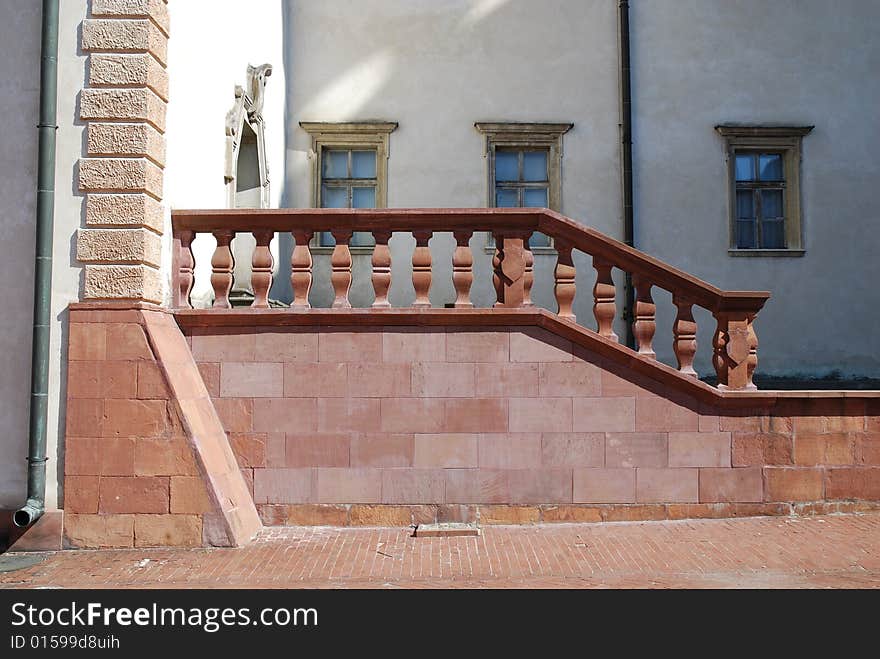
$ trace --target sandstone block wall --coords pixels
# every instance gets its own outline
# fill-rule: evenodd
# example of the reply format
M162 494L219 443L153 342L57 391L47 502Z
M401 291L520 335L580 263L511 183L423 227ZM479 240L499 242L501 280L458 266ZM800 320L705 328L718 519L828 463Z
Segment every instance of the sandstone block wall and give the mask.
M699 403L663 385L632 374L572 343L539 328L278 328L194 328L190 337L193 354L241 465L253 479L254 498L265 524L306 523L346 524L415 522L433 519L479 519L483 523L784 514L794 511L852 509L855 501L880 500L880 402L839 397L785 399L762 409L724 411Z
M88 122L85 156L80 160L77 177L78 188L85 193L85 226L77 234L77 259L85 264L84 299L126 299L160 302L163 295L160 267L160 247L164 216L161 204L165 158L165 116L168 97L167 46L169 31L168 8L165 0L94 0L91 4L91 15L82 22L81 47L89 54L87 86L80 94L80 118Z
M261 527L252 500L185 342L170 315L158 310L120 309L72 310L70 318L67 424L64 448L64 532L66 544L75 547L96 547L237 545L247 541Z
M124 308L106 304L75 304L71 311L69 392L64 485L65 535L68 545L84 547L237 544L247 541L263 524L403 525L441 521L477 521L483 524L631 520L852 511L876 508L880 499L880 399L855 392L802 393L749 409L724 410L692 400L670 386L640 375L538 327L193 327L182 333L171 314L155 308Z

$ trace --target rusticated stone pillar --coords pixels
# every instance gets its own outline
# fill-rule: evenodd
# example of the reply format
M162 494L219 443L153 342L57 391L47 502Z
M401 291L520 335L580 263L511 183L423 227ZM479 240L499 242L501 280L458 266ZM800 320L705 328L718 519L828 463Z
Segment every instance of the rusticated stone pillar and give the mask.
M79 230L77 238L77 259L85 265L84 299L126 299L162 302L163 294L160 273L161 240L164 214L162 209L163 171L165 164L165 114L168 97L167 50L169 20L166 0L92 0L90 16L82 22L81 47L89 55L88 78L80 96L80 118L87 122L85 154L78 164L78 187L85 195L85 227Z

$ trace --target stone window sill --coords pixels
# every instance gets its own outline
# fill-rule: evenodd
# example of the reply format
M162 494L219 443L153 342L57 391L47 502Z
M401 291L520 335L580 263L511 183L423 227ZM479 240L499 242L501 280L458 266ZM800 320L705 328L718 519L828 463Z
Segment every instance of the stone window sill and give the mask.
M728 249L728 255L738 257L801 257L805 255L805 249Z

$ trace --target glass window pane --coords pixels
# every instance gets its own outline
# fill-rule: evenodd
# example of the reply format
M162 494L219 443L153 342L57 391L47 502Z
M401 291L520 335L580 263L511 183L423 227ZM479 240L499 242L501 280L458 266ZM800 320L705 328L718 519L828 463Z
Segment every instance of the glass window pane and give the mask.
M760 180L783 180L782 163L782 158L780 154L761 154L759 157Z
M528 151L523 153L523 181L544 181L548 180L547 171L547 151Z
M352 151L352 169L351 178L376 178L376 151Z
M540 247L550 247L551 243L550 241L550 237L545 234L538 232L534 232L531 236L529 240L529 248Z
M518 195L516 190L504 189L496 189L496 207L502 208L505 207L518 207Z
M539 188L535 189L524 189L523 207L547 207L548 204L547 197L548 192L546 188Z
M737 220L736 225L736 232L737 248L742 249L752 249L756 247L755 224L753 220Z
M763 219L780 218L784 216L783 205L783 195L782 190L774 189L765 189L761 191L761 198L762 202L761 213Z
M331 232L321 232L320 237L320 246L336 246L335 239Z
M354 232L351 240L350 241L350 246L361 247L373 246L375 244L373 236L371 232Z
M354 187L352 190L352 208L375 208L376 201L375 196L376 191L375 187Z
M342 150L324 150L322 156L322 177L326 179L341 178L348 178L348 151Z
M785 244L784 220L774 220L766 221L762 222L762 243L761 247L767 249L785 249Z
M748 181L755 180L754 155L752 154L737 154L735 157L735 176L737 181Z
M519 180L518 163L519 152L513 151L496 151L495 158L495 181L515 181Z
M750 190L736 190L736 217L739 219L749 219L755 217L753 192Z
M324 208L345 208L349 207L348 200L348 190L346 187L334 186L327 186L322 186L321 205Z

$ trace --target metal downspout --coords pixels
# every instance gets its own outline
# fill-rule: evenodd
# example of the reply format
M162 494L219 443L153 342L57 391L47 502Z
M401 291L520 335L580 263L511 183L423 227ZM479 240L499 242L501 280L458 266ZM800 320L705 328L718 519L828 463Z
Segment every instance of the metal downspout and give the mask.
M619 44L619 81L621 105L620 110L622 189L622 201L624 220L624 243L634 247L633 179L632 164L632 111L630 53L629 0L620 0L618 6ZM634 293L632 275L627 272L625 278L625 305L623 315L626 326L626 345L632 348L636 347L633 331L634 309Z
M38 168L36 218L36 235L31 384L27 486L27 502L13 514L13 523L19 527L28 527L41 517L45 510L47 421L48 413L48 387L54 207L56 128L58 26L59 0L43 0L42 7L40 100L38 131Z

